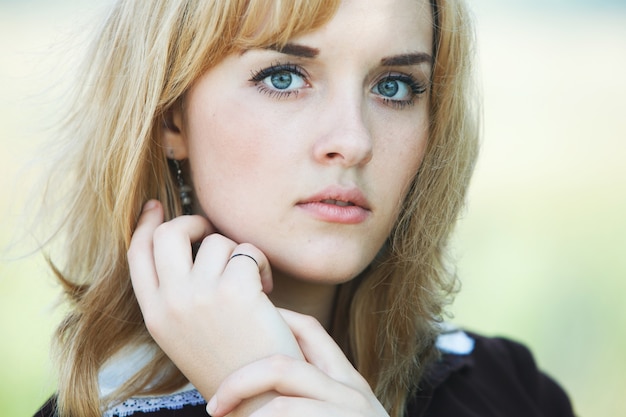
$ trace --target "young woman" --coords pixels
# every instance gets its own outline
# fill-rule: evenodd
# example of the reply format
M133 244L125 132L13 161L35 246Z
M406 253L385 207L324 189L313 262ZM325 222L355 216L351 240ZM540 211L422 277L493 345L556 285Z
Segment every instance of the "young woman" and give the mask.
M81 416L177 415L334 416L572 416L568 399L559 387L536 369L526 349L509 341L488 339L444 327L441 318L457 283L445 260L446 244L463 202L477 150L478 101L471 78L472 28L462 0L294 0L120 1L115 5L94 42L69 122L63 174L73 173L61 234L67 242L66 261L54 268L73 307L57 333L59 392L36 415Z

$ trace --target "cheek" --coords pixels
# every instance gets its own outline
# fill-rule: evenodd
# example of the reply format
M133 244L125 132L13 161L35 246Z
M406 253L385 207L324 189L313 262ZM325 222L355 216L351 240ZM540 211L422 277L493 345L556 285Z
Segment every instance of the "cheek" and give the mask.
M407 142L404 146L405 150L403 157L406 158L405 165L410 178L413 178L419 169L424 158L428 143L430 132L430 128L427 107L428 109L428 100L421 104L424 111L420 112L419 120L416 126L407 129L405 136L407 138Z
M244 181L245 179L258 174L262 162L263 153L258 150L263 147L261 139L268 128L262 121L250 116L244 117L245 109L233 103L228 105L220 106L216 108L204 107L204 111L193 114L194 123L189 126L188 143L190 159L196 191L200 193L204 192L205 187L218 188L220 184L234 185L238 180Z
M195 112L189 112L188 139L190 166L198 212L205 215L220 231L235 240L244 238L240 234L251 226L237 228L232 222L233 218L249 221L273 217L271 201L280 201L281 195L289 188L288 179L295 177L293 160L296 152L292 133L287 126L279 126L274 117L268 117L269 111L251 103L232 98L216 104L196 102Z
M382 167L379 167L379 173L389 184L398 185L391 188L395 190L402 190L406 188L414 177L420 167L426 151L429 134L429 128L425 117L421 117L417 124L411 123L398 124L396 129L382 133L387 139L382 142L386 144L380 150L382 154L380 160Z
M388 146L384 156L380 159L378 168L376 171L380 186L385 194L384 199L389 203L388 212L388 225L390 229L395 222L410 187L423 161L427 146L429 133L428 127L425 123L416 129L414 125L405 129L394 131Z

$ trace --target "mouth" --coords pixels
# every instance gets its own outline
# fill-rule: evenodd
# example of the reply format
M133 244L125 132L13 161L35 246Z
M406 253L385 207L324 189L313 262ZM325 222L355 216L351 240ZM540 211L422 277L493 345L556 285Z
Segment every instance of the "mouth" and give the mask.
M297 203L296 206L317 220L329 223L350 224L356 224L361 223L368 219L371 214L371 210L368 201L360 190L356 188L347 189L339 187L330 187L316 194Z
M330 199L325 199L320 201L321 203L326 204L336 205L337 206L342 207L357 206L353 202Z

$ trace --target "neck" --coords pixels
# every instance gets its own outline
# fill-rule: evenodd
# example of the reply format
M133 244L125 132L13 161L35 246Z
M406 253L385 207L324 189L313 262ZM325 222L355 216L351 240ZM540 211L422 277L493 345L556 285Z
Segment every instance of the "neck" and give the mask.
M332 315L334 302L337 286L333 284L328 284L312 283L298 280L278 274L273 277L274 283L274 288L269 297L275 306L315 317L328 331L333 321Z

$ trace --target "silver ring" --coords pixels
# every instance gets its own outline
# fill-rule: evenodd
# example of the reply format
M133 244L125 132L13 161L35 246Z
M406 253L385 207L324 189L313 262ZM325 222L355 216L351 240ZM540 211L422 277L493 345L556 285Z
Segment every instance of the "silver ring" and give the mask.
M258 269L259 267L259 265L255 258L254 258L250 255L243 253L233 254L229 259L229 263L233 258L240 256L244 256L252 260L256 265Z

